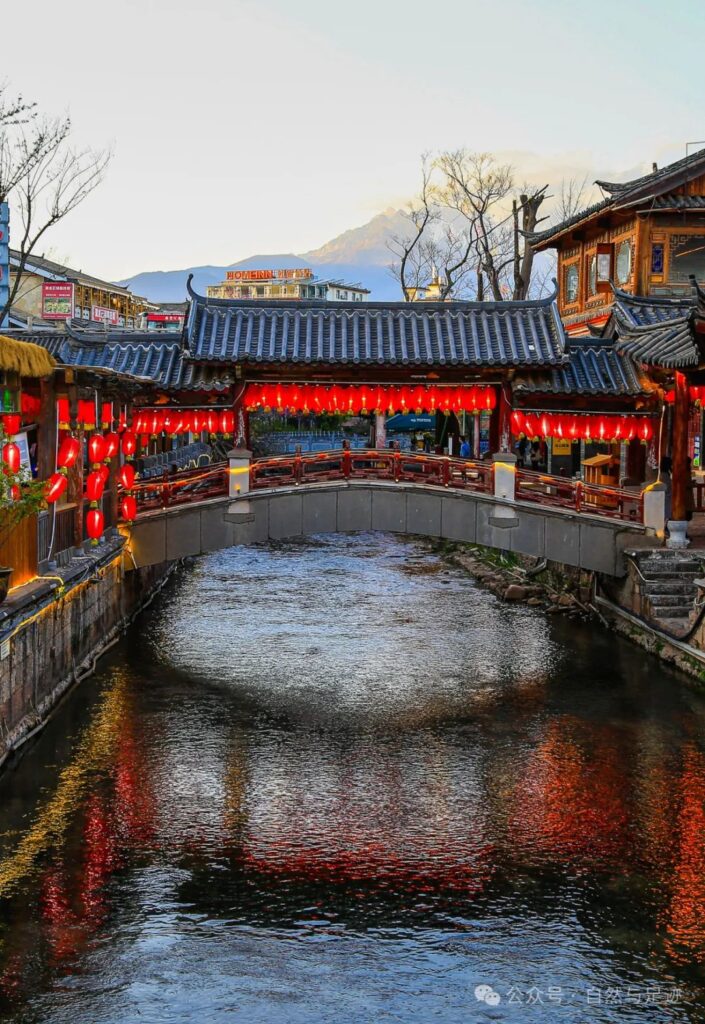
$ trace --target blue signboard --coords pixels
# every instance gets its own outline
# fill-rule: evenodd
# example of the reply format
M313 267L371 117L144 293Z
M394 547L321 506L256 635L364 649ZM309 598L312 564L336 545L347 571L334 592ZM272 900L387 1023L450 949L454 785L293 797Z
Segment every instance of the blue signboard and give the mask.
M0 328L6 328L9 323L9 311L3 318L2 311L6 306L9 298L9 204L0 202Z

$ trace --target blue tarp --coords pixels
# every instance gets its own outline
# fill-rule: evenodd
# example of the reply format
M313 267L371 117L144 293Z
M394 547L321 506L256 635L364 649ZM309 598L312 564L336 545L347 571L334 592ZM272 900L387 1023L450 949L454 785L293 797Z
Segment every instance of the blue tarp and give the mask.
M406 432L411 431L433 431L435 428L435 415L397 414L386 420L386 427L388 431Z

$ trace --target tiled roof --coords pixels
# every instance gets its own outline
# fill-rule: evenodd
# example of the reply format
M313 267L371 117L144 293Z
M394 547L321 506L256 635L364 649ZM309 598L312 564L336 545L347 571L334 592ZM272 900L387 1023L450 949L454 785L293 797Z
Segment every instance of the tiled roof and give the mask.
M514 377L513 390L518 392L560 394L582 394L614 396L639 394L644 391L637 370L630 357L620 355L612 343L597 343L592 339L587 339L583 342L570 341L567 350L568 361L562 366L545 371L522 372Z
M671 368L697 366L701 360L700 352L694 338L692 327L692 318L688 316L670 320L660 323L647 324L637 327L628 327L621 330L616 341L617 348L639 362L650 365Z
M662 323L687 316L694 307L695 301L692 291L683 297L676 298L653 296L636 296L615 288L613 311L617 323L627 327Z
M187 327L190 360L231 365L237 363L342 364L376 366L498 366L557 365L563 361L564 335L554 298L517 302L449 303L346 303L270 301L261 304L245 300L207 299L191 291L192 305Z
M702 321L705 317L705 297L692 278L692 292L682 298L639 297L615 290L615 300L609 326L614 335L616 348L641 363L668 368L673 368L699 365L703 360L694 327L696 319Z
M689 195L674 193L670 193L654 197L651 204L653 209L676 210L705 210L705 196L701 195Z
M682 186L694 178L705 173L705 148L648 174L627 182L617 183L600 180L594 182L608 195L602 200L585 209L542 231L525 235L533 247L543 246L552 239L583 222L592 218L599 212L609 209L619 210L652 199L653 209L705 209L705 197L673 194L673 189ZM669 200L671 205L666 205L662 200Z
M72 335L46 332L35 334L29 339L45 347L60 363L85 367L98 367L142 378L168 390L226 390L233 377L223 371L184 362L183 347L179 336L169 335L165 336L144 332L124 332L117 336L98 334Z

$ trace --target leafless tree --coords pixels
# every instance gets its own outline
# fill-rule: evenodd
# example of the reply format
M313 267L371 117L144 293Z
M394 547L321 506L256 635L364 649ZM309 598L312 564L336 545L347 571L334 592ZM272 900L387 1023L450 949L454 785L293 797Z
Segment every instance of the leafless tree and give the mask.
M6 90L0 90L0 202L10 202L19 218L21 230L11 235L12 246L19 254L18 264L14 267L9 301L0 311L1 323L16 298L29 259L46 232L80 205L102 181L111 155L108 151L74 148L71 144L71 122L69 117L54 119L39 116L33 104L27 104L21 97L10 99L6 97Z
M418 289L435 277L441 300L466 292L471 274L475 240L469 226L450 216L438 184L433 179L435 165L427 153L422 157L420 193L405 212L409 229L393 236L387 245L395 259L388 271L399 282L405 301L412 301Z
M589 203L589 195L591 188L586 175L582 180L576 178L564 179L561 184L554 210L554 221L559 223L575 215Z
M533 251L524 238L524 232L532 232L540 221L539 212L548 186L538 189L523 188L516 197L513 172L510 164L498 164L491 154L473 152L463 149L442 153L436 163L445 177L443 195L446 203L465 218L474 235L477 258L477 298L484 298L485 284L496 302L510 295L514 300L525 299L529 293L533 263ZM511 197L512 201L511 213L502 217Z

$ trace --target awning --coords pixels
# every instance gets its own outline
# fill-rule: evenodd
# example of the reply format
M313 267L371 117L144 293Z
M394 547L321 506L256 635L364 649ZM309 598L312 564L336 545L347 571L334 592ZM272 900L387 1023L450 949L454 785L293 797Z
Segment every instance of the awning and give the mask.
M21 376L38 378L47 376L51 374L56 364L52 356L41 346L0 335L0 370L7 372L15 372Z

